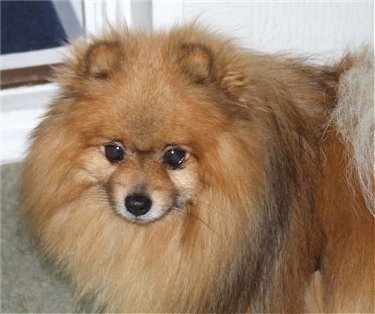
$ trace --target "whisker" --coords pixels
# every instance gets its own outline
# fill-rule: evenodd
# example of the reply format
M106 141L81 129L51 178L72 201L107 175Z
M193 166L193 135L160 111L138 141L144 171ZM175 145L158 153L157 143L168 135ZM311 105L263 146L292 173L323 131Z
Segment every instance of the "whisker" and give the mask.
M187 214L192 217L194 218L206 227L212 232L216 235L218 236L220 235L216 232L217 231L213 229L212 226L211 226L201 218L195 214L190 211L187 211Z
M209 209L212 213L217 214L226 219L232 219L232 216L222 211L217 209L217 207L210 206L209 204L201 201L194 201L194 203L202 206L207 209Z

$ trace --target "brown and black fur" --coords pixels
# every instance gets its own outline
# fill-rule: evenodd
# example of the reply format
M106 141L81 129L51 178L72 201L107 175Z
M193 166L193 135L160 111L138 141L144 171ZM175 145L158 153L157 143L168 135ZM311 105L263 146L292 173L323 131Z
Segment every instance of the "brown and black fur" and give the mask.
M209 34L194 25L164 33L151 34L126 30L113 31L90 44L76 44L74 54L56 76L61 90L42 123L33 133L33 143L25 163L23 193L23 210L43 251L65 270L81 295L96 295L96 305L109 311L130 312L374 312L374 221L355 183L351 188L346 175L346 149L333 124L329 124L331 112L337 104L337 87L341 76L355 61L351 56L335 66L316 66L299 59L255 53L238 47L219 36ZM150 179L168 180L169 173L147 159L167 138L183 140L194 152L189 170L195 175L190 199L161 219L145 225L129 222L114 213L115 178L123 178L139 164L138 172ZM136 142L135 155L143 156L131 168L108 166L99 151L97 138L104 134L115 139L130 138ZM52 150L48 157L40 152L47 146Z

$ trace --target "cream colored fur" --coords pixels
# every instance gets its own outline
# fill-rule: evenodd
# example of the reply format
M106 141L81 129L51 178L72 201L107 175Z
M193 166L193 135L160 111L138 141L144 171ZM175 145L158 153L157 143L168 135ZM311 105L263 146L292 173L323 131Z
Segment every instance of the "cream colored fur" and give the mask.
M375 120L374 111L374 49L366 48L358 55L358 59L353 67L342 75L339 83L338 94L338 104L333 112L332 117L338 128L338 129L349 148L350 164L348 171L350 178L355 174L358 178L358 182L362 190L366 203L373 215L375 215L374 174L375 174L374 161L374 124Z

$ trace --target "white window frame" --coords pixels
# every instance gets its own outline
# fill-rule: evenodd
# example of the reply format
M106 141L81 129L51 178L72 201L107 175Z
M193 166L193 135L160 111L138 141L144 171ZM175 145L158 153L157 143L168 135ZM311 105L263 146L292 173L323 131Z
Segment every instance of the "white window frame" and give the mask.
M45 112L49 103L57 89L56 84L48 83L38 85L9 88L1 90L1 146L0 150L1 164L21 161L25 155L30 131L39 123L41 117ZM62 57L68 53L68 47L58 47L25 52L7 54L1 56L1 70L11 70L59 63L62 61ZM78 31L79 27L84 28L83 19L82 0L72 0L71 4L78 20L75 25ZM64 9L64 4L58 0L52 0L60 19L64 20L63 16L59 14L59 9ZM64 29L69 39L72 32L72 28L70 24L67 29Z

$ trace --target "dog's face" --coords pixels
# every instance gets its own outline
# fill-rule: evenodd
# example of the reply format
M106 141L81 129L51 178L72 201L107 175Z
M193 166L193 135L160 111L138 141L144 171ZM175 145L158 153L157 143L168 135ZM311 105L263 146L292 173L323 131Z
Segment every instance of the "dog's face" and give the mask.
M104 188L108 194L111 203L116 212L128 220L143 223L160 219L170 212L189 206L202 188L202 172L207 158L211 167L216 163L209 156L217 145L217 141L227 122L227 116L218 110L210 92L210 84L197 83L188 72L177 77L170 72L179 70L181 60L177 61L176 67L171 71L170 58L161 63L143 56L139 56L129 60L130 65L125 72L120 71L104 80L95 78L95 87L90 92L89 98L75 105L69 114L76 117L85 116L85 122L78 120L72 128L83 135L83 142L88 143L88 148L81 155L82 169ZM111 60L112 47L106 46L105 58ZM88 66L92 69L100 60L93 58ZM204 67L204 60L199 59L197 65ZM205 50L197 53L205 54ZM95 50L89 52L94 55Z
M158 219L162 217L170 211L183 207L194 195L197 189L198 183L196 160L190 147L174 144L166 144L162 146L145 151L136 149L131 144L125 147L121 142L107 142L101 146L101 150L110 163L118 163L114 167L113 171L107 182L110 197L116 211L125 218L139 222L146 222Z
M97 181L102 183L108 193L114 209L122 216L131 221L147 222L159 219L170 211L183 207L194 198L199 189L200 183L199 173L200 161L203 157L205 144L204 134L208 132L205 128L203 113L190 112L189 104L195 100L182 100L174 95L159 97L148 96L147 94L156 92L148 90L147 83L140 93L133 91L122 91L120 95L113 94L111 99L100 104L89 104L96 106L101 106L105 113L95 113L96 118L94 124L86 125L90 129L88 141L91 145L89 149L83 155L85 170L94 176ZM177 110L174 103L179 102ZM88 122L93 118L88 117Z

